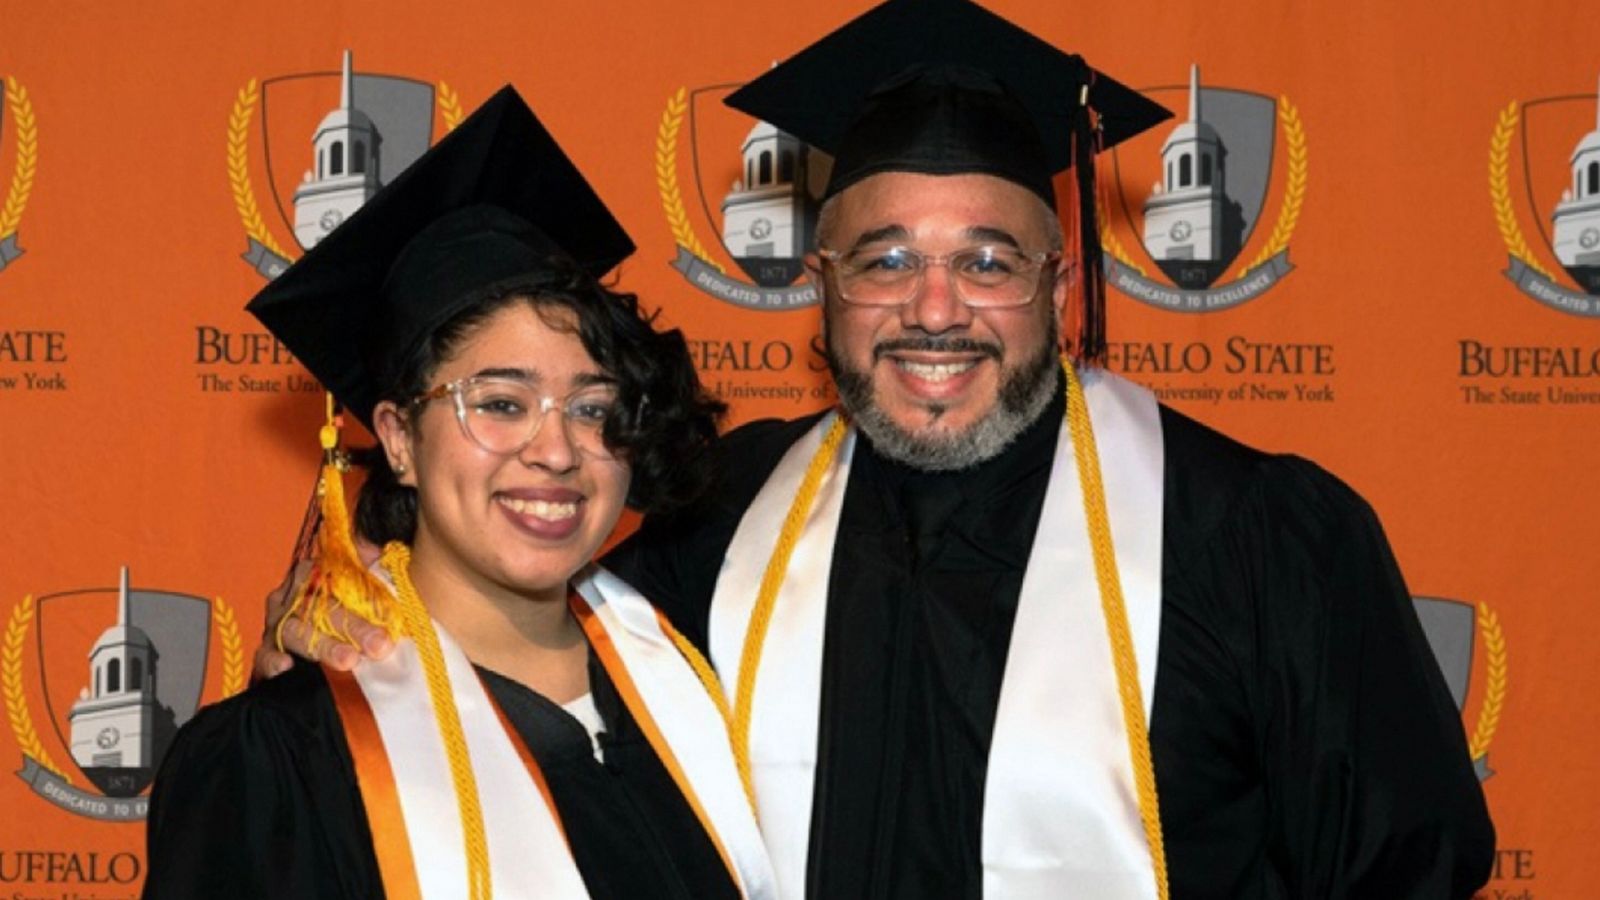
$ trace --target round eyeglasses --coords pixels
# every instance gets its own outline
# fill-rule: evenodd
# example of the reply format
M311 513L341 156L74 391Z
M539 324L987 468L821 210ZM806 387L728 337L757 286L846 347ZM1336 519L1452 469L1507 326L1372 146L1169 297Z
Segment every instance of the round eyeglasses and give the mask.
M836 293L846 304L870 307L895 307L909 303L922 289L928 268L943 265L955 295L970 308L1010 308L1028 305L1038 291L1043 273L1061 257L1061 253L1048 251L1031 253L1006 245L979 245L943 255L924 254L910 247L898 246L869 246L846 251L823 249L816 251L833 276Z
M612 459L614 454L604 441L604 426L616 412L618 400L616 385L604 383L584 385L561 397L544 396L529 382L513 378L474 376L442 384L416 397L410 404L415 407L446 396L453 397L456 416L464 434L479 447L491 453L507 455L518 453L534 439L551 411L558 411L566 424L566 434L573 446L592 459Z

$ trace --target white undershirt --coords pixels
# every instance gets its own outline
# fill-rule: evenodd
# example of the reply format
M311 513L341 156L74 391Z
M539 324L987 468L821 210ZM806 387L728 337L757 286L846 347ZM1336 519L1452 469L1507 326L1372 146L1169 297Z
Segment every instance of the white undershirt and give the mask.
M586 693L563 705L562 708L582 724L590 739L595 757L598 761L603 761L598 735L605 727L593 699L592 693Z

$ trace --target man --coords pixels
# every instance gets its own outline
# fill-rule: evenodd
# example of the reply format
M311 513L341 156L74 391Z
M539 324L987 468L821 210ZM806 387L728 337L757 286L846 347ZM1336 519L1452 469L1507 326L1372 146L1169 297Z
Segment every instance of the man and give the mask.
M1311 463L1250 450L1156 403L1146 392L1092 368L1103 343L1091 152L1158 122L1164 113L1135 93L965 0L890 0L748 85L728 102L835 156L810 272L823 291L826 346L843 414L751 424L726 436L723 479L699 510L646 524L606 562L650 597L712 658L730 702L735 754L745 760L784 896L796 898L1091 897L1467 897L1487 876L1494 838L1457 718L1376 518L1360 498ZM1079 182L1078 259L1064 255L1051 175L1074 164ZM1076 372L1057 364L1060 334L1073 319ZM1080 277L1088 300L1074 316L1067 301Z
M1493 838L1461 729L1374 515L1351 491L1306 461L1260 455L1155 404L1145 393L1089 368L1081 373L1103 480L1126 622L1119 624L1094 567L1093 515L1075 465L1088 449L1063 421L1067 400L1056 352L1074 271L1062 251L1050 174L1076 163L1083 213L1092 213L1092 149L1132 135L1165 116L1142 97L968 2L894 0L850 23L736 93L728 102L835 156L810 270L823 292L827 356L850 427L827 460L829 421L759 422L728 435L726 473L712 503L687 520L652 522L607 561L706 645L735 705L735 745L749 753L763 828L788 896L818 897L1155 897L1164 866L1175 897L1468 896L1487 874ZM1099 264L1092 214L1077 219L1088 302L1074 348L1082 359L1097 355ZM1141 716L1147 713L1156 790L1140 788ZM1113 643L1133 645L1136 673L1119 673ZM1149 807L1159 806L1159 832L1145 828Z

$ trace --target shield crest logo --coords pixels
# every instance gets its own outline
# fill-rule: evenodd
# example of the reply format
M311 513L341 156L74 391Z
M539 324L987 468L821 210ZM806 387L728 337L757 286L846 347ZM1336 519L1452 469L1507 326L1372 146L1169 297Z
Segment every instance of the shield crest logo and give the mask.
M202 598L172 592L129 588L125 568L121 587L55 593L39 598L37 635L39 676L48 719L63 749L86 779L108 797L135 797L148 786L175 733L198 709L204 680L211 627L211 604Z
M1111 179L1101 227L1110 283L1135 299L1176 311L1202 312L1229 307L1260 295L1291 270L1286 252L1305 186L1305 146L1297 112L1286 100L1249 91L1201 85L1199 65L1191 65L1189 83L1141 89L1171 108L1188 112L1176 125L1131 139L1110 152ZM1279 156L1289 163L1282 179L1284 196L1275 220L1266 214ZM1131 237L1143 253L1128 253L1118 235ZM1240 263L1249 248L1256 248L1248 263ZM1264 242L1259 232L1271 232Z
M246 673L242 638L234 610L218 596L212 600L179 592L131 587L126 566L115 587L69 590L36 597L28 595L10 609L0 641L0 695L23 765L15 773L40 799L74 814L111 822L135 822L145 818L149 799L144 795L178 728L193 716L201 701L214 629L220 654L220 698L244 689Z
M765 122L755 121L724 106L722 100L737 84L692 91L689 106L691 139L694 143L694 176L702 210L714 228L724 252L756 283L767 288L791 285L802 272L801 258L812 249L815 215L832 161ZM743 125L750 128L738 142L728 140ZM738 146L738 157L727 151Z
M230 121L228 159L235 204L250 242L244 258L266 278L275 277L305 250L314 245L427 150L434 138L434 109L442 110L446 130L462 118L459 101L448 88L401 76L356 72L347 50L341 70L289 74L250 82L239 92ZM252 170L264 173L267 190L259 200L252 181Z
M1531 219L1541 247L1580 290L1592 297L1600 297L1600 110L1600 94L1580 94L1533 100L1521 106L1522 184L1528 206L1535 212Z
M1115 179L1122 216L1141 223L1141 243L1149 257L1172 282L1183 289L1204 289L1215 283L1235 261L1261 219L1273 157L1277 111L1273 98L1238 90L1200 86L1197 81L1188 88L1167 87L1149 91L1156 99L1176 109L1188 108L1190 117L1166 133L1159 148L1144 147L1113 148ZM1123 188L1125 164L1130 176L1156 174L1150 190L1135 204Z
M1488 750L1497 727L1505 695L1507 668L1505 639L1497 616L1484 604L1478 606L1454 600L1419 596L1413 598L1414 607L1430 647L1457 709L1465 712L1476 652L1482 639L1484 680L1481 691L1482 700L1476 722L1471 726L1469 749L1479 780L1485 780L1495 774L1488 766Z
M1600 93L1582 93L1511 102L1501 110L1492 133L1489 151L1489 183L1491 203L1508 258L1504 274L1524 295L1559 311L1590 318L1600 317Z
M421 155L432 143L434 88L426 83L392 76L351 73L347 92L337 71L283 76L262 81L259 132L277 223L293 234L301 250L308 249L364 201ZM309 218L303 207L313 205Z
M734 83L680 90L669 99L657 139L657 177L663 205L679 250L672 265L693 285L716 298L751 309L786 309L816 303L815 291L802 280L804 255L812 250L816 215L831 166L831 159L780 130L723 106L722 99L741 85ZM692 191L686 196L680 185L680 174L687 174ZM702 243L701 234L713 238Z

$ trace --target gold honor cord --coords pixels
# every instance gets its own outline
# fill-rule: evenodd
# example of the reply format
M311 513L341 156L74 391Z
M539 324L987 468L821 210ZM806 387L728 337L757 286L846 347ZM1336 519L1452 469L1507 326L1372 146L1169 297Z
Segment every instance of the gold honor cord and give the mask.
M1118 573L1096 445L1082 386L1071 363L1063 358L1062 365L1067 381L1067 421L1073 444L1103 612L1112 651L1141 818L1150 849L1159 900L1169 897L1168 879L1156 784L1134 650Z
M785 579L789 562L824 476L831 468L839 446L849 428L842 413L837 415L808 466L798 491L785 518L774 550L760 584L757 601L748 624L741 654L735 698L732 738L735 760L742 770L750 767L749 741L754 689L761 655L777 595Z
M1072 364L1062 360L1067 382L1067 420L1074 447L1102 606L1112 650L1141 819L1151 854L1159 899L1166 900L1170 896L1154 771L1131 636L1117 571L1099 464L1090 420L1081 385ZM750 718L756 674L778 590L783 583L792 552L807 519L824 474L830 469L847 428L843 414L838 416L813 457L787 515L767 567L747 630L741 657L733 727L734 753L743 773L749 765Z
M658 613L658 619L663 630L689 665L709 695L722 720L731 742L734 733L733 718L719 676L704 655L663 616ZM741 783L752 812L759 817L748 753L741 754L735 751L735 761Z
M409 575L410 551L404 543L391 542L383 550L381 563L393 581L399 602L400 621L405 634L414 640L421 660L440 736L444 744L456 796L464 838L468 876L467 896L473 900L488 900L492 894L487 840L476 779L437 633Z

